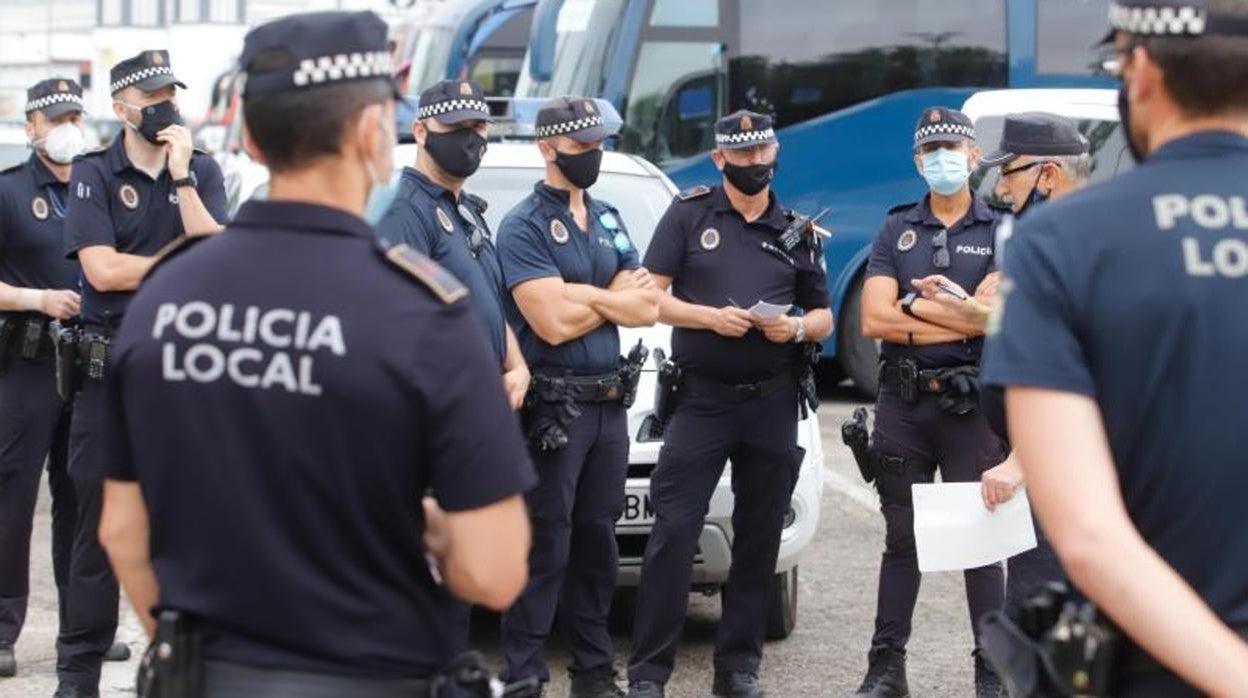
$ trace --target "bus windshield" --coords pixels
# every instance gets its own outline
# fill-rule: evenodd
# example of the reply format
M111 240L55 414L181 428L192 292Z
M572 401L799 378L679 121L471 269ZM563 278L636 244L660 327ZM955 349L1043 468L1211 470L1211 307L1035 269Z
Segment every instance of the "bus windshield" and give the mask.
M607 69L608 49L620 24L620 18L625 5L625 0L565 0L558 13L556 24L556 46L551 79L547 81L536 81L529 71L529 60L525 60L516 92L519 97L548 97L558 95L598 95L603 87Z
M411 42L411 73L407 82L410 95L416 96L424 89L445 78L445 74L450 56L450 45L453 39L454 27L430 24L415 30L416 35Z

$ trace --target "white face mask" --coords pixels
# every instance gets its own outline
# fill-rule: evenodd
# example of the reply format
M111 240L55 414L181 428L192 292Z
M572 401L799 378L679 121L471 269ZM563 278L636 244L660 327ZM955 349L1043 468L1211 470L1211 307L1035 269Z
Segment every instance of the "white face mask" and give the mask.
M84 133L78 125L71 123L63 123L51 129L42 141L44 150L50 160L59 164L68 164L86 149L86 141Z

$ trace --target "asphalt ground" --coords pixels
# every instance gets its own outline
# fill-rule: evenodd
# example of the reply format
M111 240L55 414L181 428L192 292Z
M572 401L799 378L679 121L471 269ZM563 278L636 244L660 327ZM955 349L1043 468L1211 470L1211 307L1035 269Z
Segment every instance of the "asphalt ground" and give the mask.
M798 624L790 638L767 644L760 677L770 696L850 696L863 676L874 617L878 565L883 542L883 526L873 490L861 480L848 450L840 442L839 424L862 402L847 388L830 389L819 411L825 451L825 483L819 532L800 563ZM909 651L909 676L912 695L918 697L973 696L972 644L961 573L926 574L920 593ZM27 624L17 647L19 676L0 680L0 698L47 697L55 690L56 597L50 557L50 506L45 487L36 514L32 567L32 594ZM720 609L719 596L693 595L675 673L667 688L669 697L710 696L715 629ZM144 646L143 634L127 602L123 601L118 640L128 643L134 655L130 662L105 664L100 693L108 698L132 696L138 658ZM473 643L498 668L499 644L496 616L481 614L474 617ZM622 596L613 616L618 666L622 672L629 650L630 599ZM548 696L565 696L567 690L566 655L556 640L551 646L552 682Z

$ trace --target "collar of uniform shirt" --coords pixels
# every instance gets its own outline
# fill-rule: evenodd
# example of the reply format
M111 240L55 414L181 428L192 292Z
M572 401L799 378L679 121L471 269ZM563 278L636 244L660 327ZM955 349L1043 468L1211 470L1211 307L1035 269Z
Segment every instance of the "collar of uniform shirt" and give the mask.
M929 225L943 228L944 224L934 216L930 208L930 194L924 196L920 203L909 210L906 215L905 220L910 223ZM969 213L969 218L963 217L963 223L971 221L986 222L994 220L994 216L989 206L977 195L972 194L972 203Z
M40 158L37 154L32 152L30 159L33 175L34 182L36 186L41 188L53 184L62 184Z
M1175 139L1158 148L1149 158L1149 160L1159 159L1219 156L1224 156L1228 149L1248 151L1248 136L1230 131L1203 131Z
M764 225L781 230L787 228L789 222L782 208L778 203L774 191L768 191L769 202L768 207L760 217L751 223ZM732 212L739 216L741 215L733 206L722 185L712 190L712 195L713 208L720 212Z
M423 173L412 167L404 167L402 175L405 178L411 178L414 183L422 190L432 198L436 199L445 197L453 203L457 203L454 194L449 190L433 182Z
M108 147L107 158L110 168L114 174L118 174L133 166L125 152L123 140L124 140L124 127L116 136L113 141Z
M252 200L244 203L230 224L230 228L250 228L319 233L359 237L371 243L375 242L375 233L363 219L340 209L316 204L287 201Z
M570 205L570 192L565 190L558 189L550 186L543 181L538 181L534 187L535 191L540 195L546 198L554 201L566 208ZM591 203L592 199L587 189L583 193L584 203L587 211L591 209Z

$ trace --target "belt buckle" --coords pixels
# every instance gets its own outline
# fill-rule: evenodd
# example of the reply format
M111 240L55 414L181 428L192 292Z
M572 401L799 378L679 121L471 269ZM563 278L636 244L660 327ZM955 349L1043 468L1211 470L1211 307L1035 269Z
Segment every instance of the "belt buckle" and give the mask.
M615 400L622 396L622 386L612 378L602 378L597 381L600 393L604 395L607 400Z
M934 377L929 379L927 386L929 392L935 393L939 393L943 391L943 380Z

